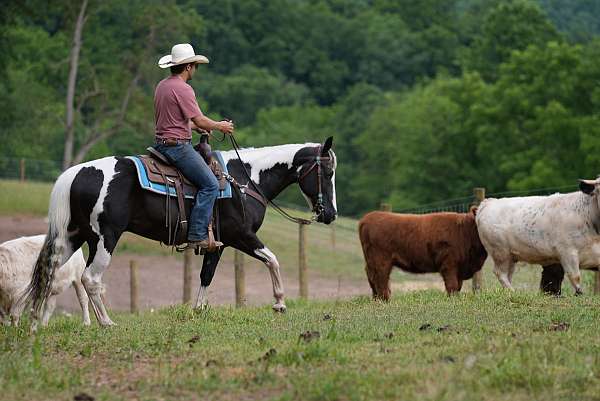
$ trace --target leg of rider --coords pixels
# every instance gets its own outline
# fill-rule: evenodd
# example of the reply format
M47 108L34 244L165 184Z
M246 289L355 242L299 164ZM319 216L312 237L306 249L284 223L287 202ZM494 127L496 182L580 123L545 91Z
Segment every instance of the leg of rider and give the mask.
M208 234L207 230L214 204L218 194L218 183L214 175L200 154L196 152L191 144L182 144L175 146L168 147L162 146L156 148L161 152L165 154L176 167L182 172L185 177L198 187L198 192L196 196L195 203L189 219L188 241L200 241L206 239Z

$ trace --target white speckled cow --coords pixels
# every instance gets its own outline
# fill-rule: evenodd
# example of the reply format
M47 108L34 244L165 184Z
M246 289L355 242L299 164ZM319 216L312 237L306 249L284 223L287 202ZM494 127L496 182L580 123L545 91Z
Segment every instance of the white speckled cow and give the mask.
M0 319L9 324L8 317L10 317L10 322L16 326L19 322L20 316L25 306L25 300L21 298L31 280L33 269L45 239L45 235L39 235L28 237L22 237L0 244ZM44 306L42 325L46 325L54 310L56 302L56 296L61 293L72 284L75 288L83 313L83 321L85 325L90 325L90 319L88 307L88 296L81 282L81 277L86 265L80 248L65 264L56 270L50 294Z
M496 199L486 199L480 206L476 218L480 239L495 263L494 272L503 286L512 289L512 278L515 262L520 261L544 265L561 264L577 294L582 294L580 268L593 268L600 265L600 179L595 180L580 180L580 191L566 194Z

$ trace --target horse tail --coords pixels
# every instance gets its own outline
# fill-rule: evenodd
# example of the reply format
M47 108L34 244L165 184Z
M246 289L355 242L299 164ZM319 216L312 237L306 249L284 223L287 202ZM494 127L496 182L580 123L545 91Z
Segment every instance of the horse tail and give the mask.
M75 176L79 169L71 167L58 177L51 194L48 214L49 228L41 250L35 264L31 280L23 296L26 305L32 305L36 317L40 316L42 308L51 291L55 271L66 262L74 251L71 245L68 234L68 226L71 218L70 199L71 185Z

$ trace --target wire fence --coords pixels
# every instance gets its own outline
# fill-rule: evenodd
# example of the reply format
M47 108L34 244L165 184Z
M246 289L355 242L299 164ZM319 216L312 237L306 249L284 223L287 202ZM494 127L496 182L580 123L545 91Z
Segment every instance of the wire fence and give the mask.
M34 181L49 182L55 181L62 171L61 162L53 160L44 160L25 158L0 157L0 178L5 179L28 180ZM451 212L466 213L477 201L474 195L442 200L427 203L413 207L393 210L398 213L405 213L422 214L440 212ZM508 191L489 193L485 197L500 197L546 195L558 192L569 192L577 189L577 185L562 186ZM310 212L302 206L294 203L286 202L278 202L284 207L301 212ZM355 224L339 221L335 224L342 229L355 230Z
M52 160L43 160L23 158L16 158L0 157L0 178L6 179L27 180L46 182L51 182L55 181L62 171L62 166L60 162Z
M441 212L453 212L464 213L468 212L470 207L479 203L474 195L464 197L437 201L424 204L414 207L395 210L393 212L402 213L423 214ZM498 192L486 194L486 198L514 197L517 196L544 196L553 194L559 192L571 192L578 189L577 185L562 186L539 188Z

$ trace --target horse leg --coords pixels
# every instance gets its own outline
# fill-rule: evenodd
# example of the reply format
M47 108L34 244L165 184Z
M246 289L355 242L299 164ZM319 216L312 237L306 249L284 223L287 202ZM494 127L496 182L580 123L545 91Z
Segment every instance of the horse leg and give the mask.
M273 290L273 294L276 301L272 308L277 312L286 312L286 306L284 300L284 291L280 271L280 266L276 256L252 233L249 233L247 237L238 241L237 243L233 245L236 248L250 256L263 262L269 270L272 282Z
M78 280L74 280L72 284L76 292L77 297L81 307L82 311L83 324L87 326L91 324L88 305L89 303L89 298L85 289L80 279L76 279Z
M204 309L208 304L207 295L207 291L208 287L211 283L215 273L217 266L222 254L224 247L222 247L218 250L220 251L208 253L204 255L202 268L200 274L200 286L194 308L199 308Z
M111 259L111 250L105 249L104 239L101 235L98 239L88 241L90 252L88 259L87 265L84 271L81 279L84 287L91 301L93 310L98 321L101 326L110 326L115 324L109 317L101 296L104 291L104 287L102 283L102 276L109 264Z

